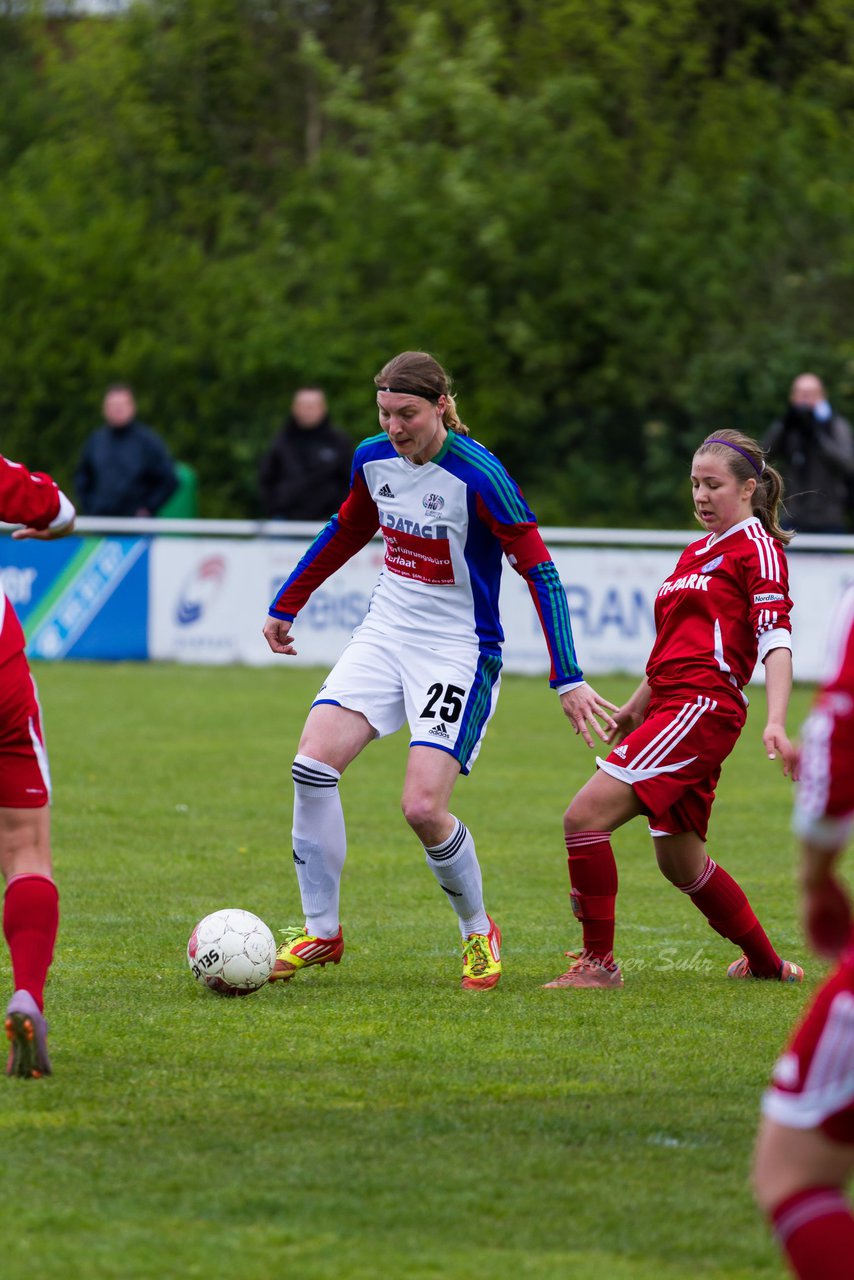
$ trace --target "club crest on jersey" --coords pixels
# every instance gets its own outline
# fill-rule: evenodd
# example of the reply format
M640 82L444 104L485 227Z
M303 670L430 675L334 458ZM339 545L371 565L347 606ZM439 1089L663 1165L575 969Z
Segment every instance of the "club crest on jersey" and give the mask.
M440 495L433 493L423 495L422 501L425 511L430 512L437 512L443 509L445 502L444 498Z
M724 556L721 554L701 567L701 573L710 573L715 569L723 562Z

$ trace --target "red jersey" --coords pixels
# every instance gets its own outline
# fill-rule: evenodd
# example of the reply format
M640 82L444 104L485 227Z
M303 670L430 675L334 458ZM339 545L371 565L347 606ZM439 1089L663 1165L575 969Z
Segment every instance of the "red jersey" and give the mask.
M18 524L44 530L54 523L68 523L74 516L74 509L50 477L41 473L34 473L0 455L0 520L10 524ZM25 639L19 620L4 593L0 589L0 666L24 649Z
M854 818L854 588L849 588L842 597L829 633L827 675L803 729L800 775L793 825L798 834L820 844L840 845L848 838Z
M711 535L688 545L671 576L660 586L655 603L656 638L647 666L647 677L654 694L669 694L676 691L699 691L715 698L722 694L743 704L742 688L751 677L758 658L764 659L774 647L792 648L787 563L782 544L767 533L758 517L749 517L718 537Z

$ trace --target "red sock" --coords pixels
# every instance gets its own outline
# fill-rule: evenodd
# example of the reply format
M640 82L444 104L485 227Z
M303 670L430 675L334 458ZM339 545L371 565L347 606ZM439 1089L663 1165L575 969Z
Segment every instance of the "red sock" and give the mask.
M59 919L57 887L47 875L25 874L13 878L6 888L3 910L3 929L11 956L15 990L27 990L42 1010L44 987L48 970L52 960Z
M781 1248L786 1255L794 1275L801 1280L850 1280L854 1273L854 1219L849 1204L838 1187L816 1187L803 1188L779 1203L772 1213L773 1227Z
M737 944L747 957L751 972L757 977L774 978L780 973L781 960L756 917L741 887L727 872L707 856L706 867L693 883L679 887L706 917L711 927L722 936Z
M573 913L582 924L584 953L608 965L613 963L613 948L615 925L615 904L618 885L617 868L610 842L610 832L584 831L566 836Z

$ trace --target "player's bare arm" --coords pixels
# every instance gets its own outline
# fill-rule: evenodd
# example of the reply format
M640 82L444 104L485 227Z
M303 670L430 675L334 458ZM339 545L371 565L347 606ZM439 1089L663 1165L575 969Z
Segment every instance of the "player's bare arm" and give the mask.
M67 536L75 530L76 517L72 517L69 522L58 527L49 527L45 529L38 529L27 526L17 529L11 535L14 540L21 540L32 539L49 541Z
M775 760L780 755L784 776L797 777L797 750L786 734L785 724L792 681L792 656L789 648L775 648L765 658L766 692L768 708L768 719L763 735L763 744L770 760Z

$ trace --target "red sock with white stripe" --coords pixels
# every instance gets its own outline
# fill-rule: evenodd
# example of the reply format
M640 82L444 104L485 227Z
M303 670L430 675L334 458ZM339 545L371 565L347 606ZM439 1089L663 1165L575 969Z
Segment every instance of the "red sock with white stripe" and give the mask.
M773 1228L779 1244L788 1259L793 1274L801 1280L850 1280L854 1272L854 1221L849 1204L838 1187L806 1187L776 1205L772 1215Z
M746 896L736 881L707 855L706 864L702 873L690 884L678 886L706 917L710 926L722 936L739 946L747 957L751 973L758 978L777 978L782 962L754 913Z
M618 886L617 868L610 841L612 833L599 831L583 831L566 835L572 907L573 913L582 925L584 955L607 965L613 965L613 949L615 926L615 905Z
M10 879L5 892L3 912L3 930L10 951L15 990L26 989L43 1011L43 995L47 974L52 960L59 919L57 886L49 877L37 874L23 874Z

